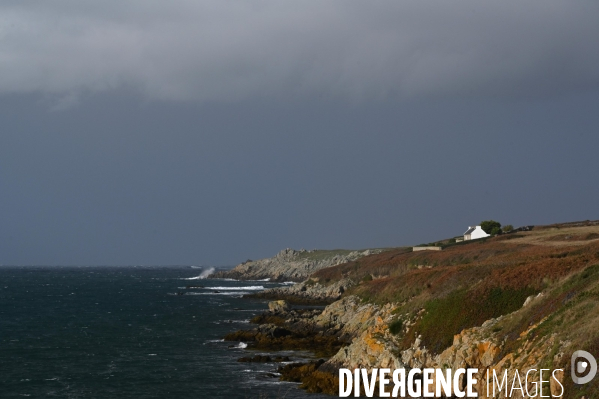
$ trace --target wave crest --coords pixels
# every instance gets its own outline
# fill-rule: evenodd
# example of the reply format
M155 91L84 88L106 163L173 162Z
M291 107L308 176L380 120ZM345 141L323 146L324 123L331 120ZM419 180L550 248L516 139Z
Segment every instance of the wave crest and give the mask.
M207 278L210 274L214 273L215 269L216 268L212 267L201 272L201 274L195 277L185 278L182 279L185 280L194 280L203 279Z

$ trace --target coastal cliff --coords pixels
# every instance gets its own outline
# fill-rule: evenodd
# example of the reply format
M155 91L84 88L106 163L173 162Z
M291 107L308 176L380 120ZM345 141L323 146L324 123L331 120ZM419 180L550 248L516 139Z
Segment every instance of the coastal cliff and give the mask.
M254 261L248 260L238 265L231 270L218 272L210 276L212 278L231 278L239 280L257 280L268 279L281 282L286 281L300 282L304 280L317 270L357 260L362 257L382 252L382 249L370 249L358 251L344 250L295 250L288 248L281 251L273 257Z
M599 382L597 378L585 385L575 385L570 377L570 357L574 351L582 349L594 354L599 352L599 227L585 224L577 226L566 225L538 226L531 230L453 246L434 252L411 252L401 249L388 251L319 270L299 285L267 291L268 298L306 297L338 299L321 311L312 310L299 317L296 310L273 306L269 316L253 322L263 323L250 334L261 334L261 349L276 349L276 327L286 338L288 348L311 349L324 359L309 363L289 365L280 368L283 380L300 382L309 391L338 395L338 368L392 368L475 368L479 369L477 390L479 397L487 398L484 382L487 370L500 376L507 370L510 388L516 377L526 386L522 376L532 369L527 387L532 392L540 379L539 369L561 369L550 382L544 384L542 394L575 398L599 398ZM495 398L524 398L520 390L508 392L502 390ZM239 332L226 338L251 342L246 333ZM303 346L301 339L313 342L313 346Z

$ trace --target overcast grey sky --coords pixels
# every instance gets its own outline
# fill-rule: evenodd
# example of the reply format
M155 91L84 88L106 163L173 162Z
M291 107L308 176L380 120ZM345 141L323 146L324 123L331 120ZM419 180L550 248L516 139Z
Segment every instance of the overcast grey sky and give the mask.
M351 1L147 1L37 1L0 2L0 264L229 264L272 255L282 248L358 248L416 244L463 233L467 226L491 218L516 226L598 218L599 171L599 3L595 1Z

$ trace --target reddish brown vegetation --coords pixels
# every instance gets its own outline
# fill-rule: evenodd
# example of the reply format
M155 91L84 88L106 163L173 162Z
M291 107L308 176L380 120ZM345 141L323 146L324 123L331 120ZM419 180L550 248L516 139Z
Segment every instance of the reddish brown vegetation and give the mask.
M412 252L405 249L394 250L363 258L357 261L317 271L313 276L321 281L327 281L348 277L360 283L349 290L347 294L356 294L365 300L380 303L394 302L400 304L399 314L412 315L423 307L426 311L407 332L404 337L406 348L420 334L424 345L438 352L451 344L453 336L463 329L479 325L485 321L520 309L526 298L589 266L599 264L599 241L588 241L583 245L567 245L560 242L560 246L535 244L531 242L547 236L547 230L537 234L533 231L513 235L517 239L509 239L508 235L446 248L442 251ZM565 298L559 297L536 309L534 315L512 330L517 334L533 323L554 312L562 303ZM519 240L528 240L525 244ZM562 234L556 230L555 235Z
M317 271L313 276L325 281L348 277L361 282L366 275L371 275L375 278L370 282L364 281L352 291L377 302L404 301L425 291L429 297L443 296L457 288L468 288L473 295L480 295L495 287L506 289L520 289L526 287L542 289L547 283L564 277L589 265L599 263L599 242L590 242L585 246L557 247L523 244L513 244L501 236L484 242L448 248L442 251L428 252L408 252L404 249L390 251L360 259L356 261Z

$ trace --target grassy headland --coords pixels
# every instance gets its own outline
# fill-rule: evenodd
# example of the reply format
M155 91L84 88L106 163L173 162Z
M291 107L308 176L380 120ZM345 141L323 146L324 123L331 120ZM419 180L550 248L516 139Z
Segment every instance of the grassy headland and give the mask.
M434 366L454 362L453 367L467 367L457 360L456 353L468 353L468 365L483 368L493 367L499 369L562 368L566 398L599 397L599 378L583 386L574 385L570 377L570 355L579 348L599 356L599 222L580 222L536 227L529 230L451 245L451 240L440 241L444 250L412 252L410 248L396 248L316 271L303 284L309 289L313 285L327 287L342 281L354 281L340 294L341 298L358 298L364 306L371 308L368 327L353 329L349 345L312 374L307 375L304 382L315 380L314 384L305 386L318 391L318 380L335 366L354 367L381 367L380 362L400 362L410 367L414 361ZM332 386L328 375L325 386Z

